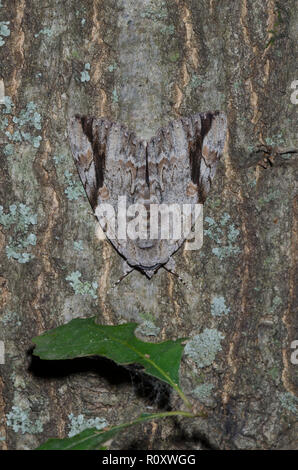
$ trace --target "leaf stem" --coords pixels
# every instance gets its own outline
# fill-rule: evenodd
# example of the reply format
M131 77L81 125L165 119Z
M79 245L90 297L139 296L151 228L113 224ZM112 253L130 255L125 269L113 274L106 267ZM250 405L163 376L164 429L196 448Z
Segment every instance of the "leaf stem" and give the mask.
M148 414L148 416L144 415L130 422L120 424L120 425L113 427L113 429L120 429L132 426L139 423L149 420L162 418L166 417L177 416L182 416L192 418L194 418L196 415L192 413L184 411L180 411L176 410L178 411L162 412L158 413Z
M106 428L103 430L96 433L100 435L101 434L110 431L120 432L123 429L130 427L143 422L148 421L155 419L160 419L166 417L181 416L190 418L194 418L200 416L189 412L177 410L177 411L164 412L158 413L148 414L148 416L144 415L130 422L123 423L119 425L114 426L110 428Z
M189 410L190 409L192 412L192 406L190 402L180 388L163 369L162 369L153 361L145 355L143 354L134 347L128 343L127 342L118 340L118 342L119 342L127 347L132 350L144 360L152 365L161 375L165 377L166 381L167 382L174 388L181 398ZM117 338L113 340L117 341Z

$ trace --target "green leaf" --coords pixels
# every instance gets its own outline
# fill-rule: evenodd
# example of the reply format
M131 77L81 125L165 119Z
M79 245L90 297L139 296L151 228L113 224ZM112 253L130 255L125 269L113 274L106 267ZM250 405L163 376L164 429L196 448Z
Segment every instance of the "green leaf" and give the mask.
M166 412L150 414L143 414L138 418L130 422L115 426L105 430L98 430L94 428L87 429L80 433L70 438L60 439L50 439L36 449L37 450L105 450L106 446L103 445L111 440L120 431L124 429L149 420L174 416L181 416L193 418L194 414L181 411L173 411L171 412Z
M97 325L94 318L88 319L75 319L66 324L34 338L33 341L37 346L33 354L45 360L61 360L98 355L106 357L120 364L128 364L137 363L143 366L146 373L168 383L180 393L179 386L179 368L184 346L182 342L186 339L179 339L175 341L167 341L159 343L148 343L140 340L133 334L138 324L130 323L115 326Z
M118 429L114 429L107 431L99 431L95 428L90 428L70 438L60 439L50 439L36 449L37 450L94 450L96 449L101 450L106 442L113 438L118 431Z

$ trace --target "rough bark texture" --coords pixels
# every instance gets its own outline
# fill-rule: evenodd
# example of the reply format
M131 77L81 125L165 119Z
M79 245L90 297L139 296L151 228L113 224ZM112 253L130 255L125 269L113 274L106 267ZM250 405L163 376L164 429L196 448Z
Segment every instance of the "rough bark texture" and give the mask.
M111 424L122 422L151 407L181 405L163 389L140 378L132 384L129 374L105 361L75 361L59 364L31 360L32 337L77 317L99 316L101 323L140 322L140 336L155 341L185 336L194 338L186 349L180 378L184 389L194 403L203 403L208 412L208 419L154 422L132 430L113 441L113 448L176 448L265 449L297 447L297 365L291 364L291 342L298 339L297 322L297 199L295 184L297 180L297 161L294 157L281 159L271 168L256 167L257 157L251 150L260 143L294 146L297 109L290 99L292 83L296 78L297 5L295 1L257 0L171 0L166 1L130 0L47 0L3 0L0 7L1 23L1 53L0 92L11 98L1 105L1 203L3 210L0 229L1 269L0 340L5 342L5 365L0 365L0 445L4 449L32 449L50 437L64 437L75 428L77 415L83 415L85 421L99 416ZM228 136L225 152L204 209L204 247L198 252L179 251L175 256L177 269L190 288L162 269L150 280L137 271L129 275L115 289L110 288L121 275L122 260L108 242L99 242L96 236L96 225L77 175L66 134L68 118L76 113L99 116L121 121L143 138L149 138L172 118L215 109L226 111L228 118ZM82 275L72 275L74 289L66 278L76 271Z

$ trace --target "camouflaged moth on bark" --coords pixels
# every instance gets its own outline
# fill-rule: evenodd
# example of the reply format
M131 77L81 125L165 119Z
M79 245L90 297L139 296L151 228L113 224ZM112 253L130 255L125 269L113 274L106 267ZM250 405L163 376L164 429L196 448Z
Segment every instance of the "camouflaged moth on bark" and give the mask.
M116 210L119 196L126 196L128 205L141 203L149 210L150 204L203 204L209 191L216 170L217 164L222 154L226 135L227 122L224 113L217 111L198 114L171 122L165 127L158 130L157 134L147 142L138 139L135 134L120 124L111 122L103 118L84 117L78 115L71 119L69 125L69 136L72 151L78 172L90 203L95 213L100 204L110 203ZM113 237L110 241L117 251L126 261L131 269L138 269L149 278L162 266L167 269L173 255L186 239L182 237L177 240L158 239L136 240ZM106 225L101 227L106 231Z

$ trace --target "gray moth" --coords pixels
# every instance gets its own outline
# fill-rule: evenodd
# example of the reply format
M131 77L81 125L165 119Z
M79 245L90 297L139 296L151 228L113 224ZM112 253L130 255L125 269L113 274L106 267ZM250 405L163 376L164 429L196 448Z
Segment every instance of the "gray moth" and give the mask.
M117 210L118 196L126 196L127 205L142 204L150 211L150 204L203 204L210 189L217 165L223 151L226 135L227 121L224 113L216 111L196 114L190 117L172 121L165 127L158 130L155 136L148 141L141 140L123 125L117 122L112 122L104 118L96 118L77 115L69 121L69 136L72 152L79 175L95 215L101 204L109 204ZM153 239L139 239L122 238L115 236L108 239L126 261L128 270L137 269L150 278L161 267L171 270L171 257L186 240L183 236L176 240L163 239L159 236ZM99 219L103 230L107 231L106 223Z

